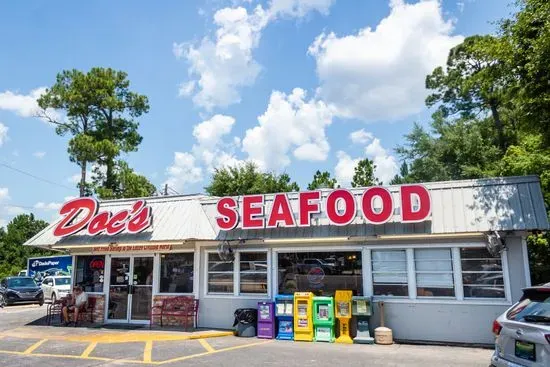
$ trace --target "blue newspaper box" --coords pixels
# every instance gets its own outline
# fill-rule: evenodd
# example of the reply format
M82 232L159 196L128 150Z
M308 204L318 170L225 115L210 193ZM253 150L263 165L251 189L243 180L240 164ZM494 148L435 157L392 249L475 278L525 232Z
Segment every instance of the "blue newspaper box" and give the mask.
M294 340L293 319L293 311L294 295L279 295L275 297L275 316L277 319L277 335L276 339L283 340Z

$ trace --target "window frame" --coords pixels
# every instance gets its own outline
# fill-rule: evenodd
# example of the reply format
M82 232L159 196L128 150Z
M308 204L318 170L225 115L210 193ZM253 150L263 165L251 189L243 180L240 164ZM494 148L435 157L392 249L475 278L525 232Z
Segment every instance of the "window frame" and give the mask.
M270 300L272 294L272 270L272 260L271 262L272 254L271 249L265 248L260 248L250 247L252 248L240 249L234 249L235 253L235 258L233 264L233 293L208 292L208 269L209 255L213 253L218 254L217 250L213 249L205 249L203 253L202 270L201 274L203 279L202 282L202 297L209 299L210 298L232 298L259 300ZM263 294L247 293L240 293L240 254L249 252L265 252L266 254L268 271L267 272L267 293Z
M430 248L412 248L413 256L414 275L415 283L415 290L417 299L446 299L453 300L457 299L455 267L454 254L453 248L432 247ZM418 286L417 282L416 277L419 273L422 274L452 274L453 283L452 288L454 292L454 296L418 296ZM450 261L451 265L451 271L426 271L422 270L420 271L416 269L416 262L417 260L415 254L417 250L439 250L444 249L449 250L450 254L450 259L436 259L436 261ZM429 287L432 288L446 288L444 287L439 287ZM426 259L421 261L427 261Z
M409 243L397 244L386 244L366 245L363 251L363 259L371 262L372 250L387 250L396 249L407 250L412 261L408 260L409 268L409 297L380 296L374 295L373 286L372 266L363 267L366 279L363 283L365 288L364 294L371 297L375 300L383 300L390 303L419 303L442 304L496 305L505 306L511 306L512 304L507 250L501 253L501 259L503 270L505 298L465 298L463 293L462 274L460 251L461 248L485 248L485 242L481 241L466 241L462 242L443 242L421 243L413 244ZM416 283L415 272L411 273L410 269L414 269L414 249L422 249L425 248L450 248L453 262L453 272L455 292L455 297L417 297L416 292Z
M508 267L507 250L502 251L500 258L501 263L502 267L502 271L466 271L467 274L477 273L481 274L502 273L503 281L504 298L484 297L466 297L464 294L463 274L462 267L462 256L460 256L460 249L466 247L462 247L458 247L461 268L460 277L464 301L474 301L478 300L483 301L501 301L506 300L511 302L511 294L510 285L508 279Z
M416 286L414 286L414 292L412 290L411 285L411 281L410 272L411 272L409 260L409 252L407 248L386 248L382 249L377 249L371 250L370 259L369 269L371 274L372 288L372 295L376 297L387 297L393 299L407 299L411 297L412 292L416 295ZM373 271L374 264L373 255L372 251L384 251L388 252L395 251L400 251L404 253L405 257L405 272L391 272L397 274L405 274L407 282L403 284L407 287L407 295L405 296L374 295L374 285L375 287L374 275L377 273L385 273L381 271ZM384 260L390 262L403 262L400 260Z
M101 253L97 254L89 253L84 253L78 254L73 255L73 269L71 277L71 287L70 291L72 292L75 284L76 284L77 272L78 271L77 267L78 263L77 262L79 257L103 257L104 263L104 278L103 287L102 291L96 292L85 292L89 295L104 295L108 283L107 280L107 266L110 265L110 257L108 264L107 261L108 255Z
M187 249L185 250L180 250L176 251L155 253L154 256L154 269L156 266L155 276L158 281L156 281L156 285L153 286L153 296L179 296L184 295L189 296L196 295L197 291L196 289L197 285L195 279L197 276L197 270L196 258L194 249ZM160 285L161 278L161 264L162 260L161 256L169 254L171 255L176 254L180 254L184 253L193 253L193 291L189 293L160 292L161 284Z

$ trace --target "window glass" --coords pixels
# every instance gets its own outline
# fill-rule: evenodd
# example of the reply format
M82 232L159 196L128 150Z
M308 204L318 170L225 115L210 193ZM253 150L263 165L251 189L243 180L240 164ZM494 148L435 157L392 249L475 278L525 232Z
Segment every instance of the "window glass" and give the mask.
M397 296L408 296L407 256L405 250L373 250L371 255L373 280L373 285L374 295Z
M234 262L226 262L221 259L217 253L207 253L208 261L208 293L228 293L232 294L234 291L234 273L233 275L234 266Z
M267 294L267 252L240 252L240 293Z
M64 277L62 278L55 278L55 285L57 286L66 285L70 285L70 281L71 281L70 277ZM49 282L52 283L51 285L53 285L53 283L54 282Z
M416 277L417 297L455 297L451 249L414 249Z
M279 294L292 294L299 291L309 291L313 292L317 295L322 295L333 296L337 289L353 290L354 295L362 295L363 291L362 274L361 252L355 251L353 252L310 252L278 253L278 290Z
M496 258L492 257L485 248L461 248L461 255L462 277L465 298L505 298L504 284L504 280L502 268L502 261L500 257Z
M161 260L160 264L161 268L160 283L160 293L193 293L193 282L194 276L193 271L194 257L194 253L173 253L171 254L161 254Z
M105 255L99 256L77 256L76 265L75 284L83 287L85 292L103 292L104 272Z

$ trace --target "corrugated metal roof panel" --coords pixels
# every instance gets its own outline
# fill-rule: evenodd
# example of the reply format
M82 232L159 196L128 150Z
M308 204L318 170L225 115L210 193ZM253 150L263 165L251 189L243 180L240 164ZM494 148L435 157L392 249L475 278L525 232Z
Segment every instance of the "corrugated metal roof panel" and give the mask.
M238 228L232 231L219 233L218 239L227 239L248 238L252 239L277 237L281 238L298 237L337 237L344 236L359 237L386 234L428 233L435 234L481 232L496 230L543 230L549 228L548 220L538 177L532 176L497 178L427 183L423 184L429 189L432 201L432 219L422 223L410 224L400 223L400 208L396 208L393 220L383 225L373 225L365 222L360 214L351 225L344 227L330 225L325 214L313 215L312 228L280 228L276 231L269 229L250 230L244 231ZM216 212L216 199L202 200L202 205L213 226L217 229L215 222ZM292 209L297 218L298 207L297 202L298 193L288 193ZM399 186L388 186L395 203L399 203ZM266 212L270 211L274 195L265 195ZM364 189L349 189L359 198ZM326 199L329 190L323 190L322 200Z
M83 231L65 238L54 237L53 230L57 222L52 224L24 244L33 246L95 244L107 244L114 241L118 243L130 243L152 241L176 241L188 239L212 239L216 237L216 233L203 210L199 200L205 196L193 195L195 196L178 196L151 198L147 199L147 205L152 208L153 222L151 226L139 234L122 233L113 237L106 235L91 236L87 235ZM136 199L127 200L105 201L100 203L100 211L117 211L130 206Z

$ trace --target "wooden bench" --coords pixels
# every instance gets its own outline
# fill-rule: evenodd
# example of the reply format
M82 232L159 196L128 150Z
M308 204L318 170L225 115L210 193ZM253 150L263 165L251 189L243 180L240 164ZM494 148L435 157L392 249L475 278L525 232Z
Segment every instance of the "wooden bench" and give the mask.
M58 315L60 322L63 322L62 309L68 304L69 300L66 296L49 305L47 309L47 324L50 325L54 318ZM77 323L79 321L88 321L92 323L94 322L93 313L95 308L96 298L88 298L87 303L80 307ZM73 312L69 312L69 320L74 314Z
M165 317L172 317L183 320L184 330L187 330L190 320L194 327L198 327L198 322L199 300L193 298L188 296L177 296L175 297L164 298L160 303L153 306L150 313L150 329L156 316L160 319L160 326L163 327L163 321Z

